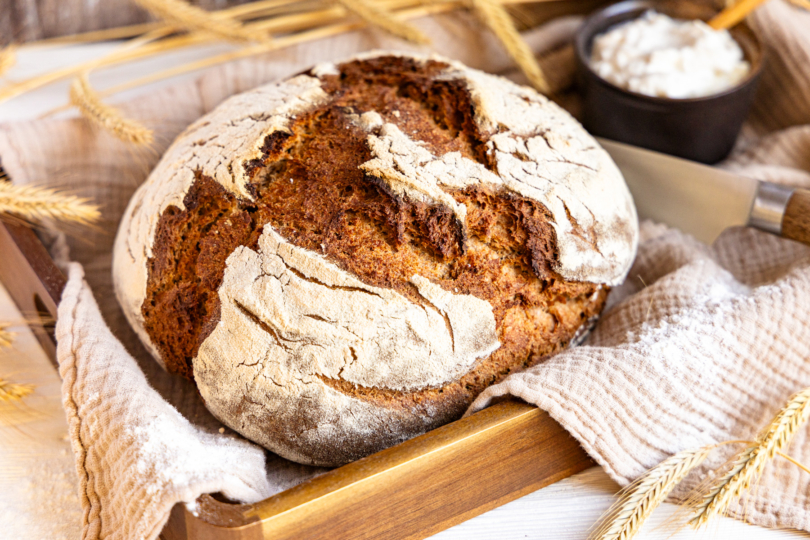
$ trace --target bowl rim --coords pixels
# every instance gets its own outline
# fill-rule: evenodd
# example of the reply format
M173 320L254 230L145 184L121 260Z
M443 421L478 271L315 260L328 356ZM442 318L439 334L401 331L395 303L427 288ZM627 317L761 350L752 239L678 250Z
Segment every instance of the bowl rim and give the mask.
M765 59L765 49L760 38L744 21L738 24L746 29L759 56L758 62L749 61L750 69L748 74L737 84L721 92L703 96L687 98L673 98L647 95L625 89L607 80L594 71L590 63L590 59L586 54L587 44L597 35L597 31L585 32L588 26L601 19L610 19L625 14L630 11L639 10L643 14L661 4L673 4L672 0L622 0L599 9L587 17L576 31L574 38L574 46L579 64L601 83L609 88L633 98L657 104L690 104L703 103L723 98L742 90L755 82L761 74ZM632 17L610 25L599 33L604 33L608 29L636 18ZM741 47L745 51L744 47L737 39L731 36Z

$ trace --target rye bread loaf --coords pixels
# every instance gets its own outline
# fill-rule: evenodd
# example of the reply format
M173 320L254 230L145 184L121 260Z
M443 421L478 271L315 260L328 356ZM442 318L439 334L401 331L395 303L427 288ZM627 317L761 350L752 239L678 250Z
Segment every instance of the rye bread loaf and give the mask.
M478 393L511 372L535 364L576 340L603 308L609 287L622 281L634 257L638 232L634 204L619 172L604 150L567 113L530 89L444 59L373 52L337 64L319 65L304 74L230 98L181 134L133 198L122 220L114 249L115 292L133 328L167 370L194 380L208 408L226 425L285 458L308 464L339 466L458 418Z

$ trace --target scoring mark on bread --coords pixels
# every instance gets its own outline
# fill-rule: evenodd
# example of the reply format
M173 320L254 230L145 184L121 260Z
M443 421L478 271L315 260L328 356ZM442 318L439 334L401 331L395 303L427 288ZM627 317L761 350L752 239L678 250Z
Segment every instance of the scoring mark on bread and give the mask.
M383 298L380 294L372 289L368 288L353 286L341 285L337 285L333 283L326 283L320 280L316 276L310 275L306 275L294 266L288 263L283 254L279 253L278 255L282 260L286 266L286 270L303 280L309 281L316 283L334 291L342 291L359 293Z
M240 302L234 298L233 302L239 311L265 332L272 336L277 344L287 352L291 354L295 350L284 342L290 341L294 343L296 341L282 338L278 332L270 325L265 322Z

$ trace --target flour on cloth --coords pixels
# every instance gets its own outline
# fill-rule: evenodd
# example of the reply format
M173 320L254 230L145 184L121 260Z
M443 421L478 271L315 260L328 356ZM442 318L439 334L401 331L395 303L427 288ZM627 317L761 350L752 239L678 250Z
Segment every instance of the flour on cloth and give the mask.
M19 184L55 184L101 203L106 226L84 231L81 238L68 238L73 263L59 313L58 334L65 403L81 484L83 539L155 539L175 502L192 503L200 493L219 491L244 502L255 501L323 472L287 462L228 432L206 411L191 383L162 371L127 325L111 291L110 255L114 229L131 195L178 132L230 95L291 74L318 63L374 48L414 49L371 30L347 34L215 68L194 82L176 84L120 105L124 113L156 128L156 151L139 151L74 118L0 125L0 160L12 179ZM511 393L546 408L618 482L626 483L674 452L714 441L751 437L782 405L789 395L810 383L810 249L750 229L727 230L711 248L667 227L645 223L639 256L626 283L613 291L608 309L588 342L486 391L473 407L480 408L496 395ZM769 44L769 57L752 118L727 168L754 177L810 187L810 39L810 14L781 0L773 0L757 10L750 21ZM746 519L753 524L810 530L810 481L792 466L776 460L748 501ZM488 72L504 72L513 65L496 41L461 12L447 16L421 19L415 24L433 39L435 51ZM526 35L537 51L554 46L575 27L567 18ZM810 462L810 439L802 429L788 451L794 458ZM709 465L718 465L733 449L721 450ZM691 483L707 473L703 467Z

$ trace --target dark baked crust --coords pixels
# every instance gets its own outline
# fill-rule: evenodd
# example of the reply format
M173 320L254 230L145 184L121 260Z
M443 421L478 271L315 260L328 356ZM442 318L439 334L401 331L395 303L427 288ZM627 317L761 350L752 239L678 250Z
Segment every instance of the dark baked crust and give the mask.
M470 94L462 82L435 79L447 65L438 62L418 63L410 58L382 57L340 65L341 75L321 77L331 101L295 119L289 133L276 132L265 140L263 159L247 164L254 201L238 200L215 181L200 174L184 199L185 211L172 206L161 216L148 269L147 296L142 308L146 330L170 371L192 378L191 360L219 319L218 288L222 280L227 256L240 244L255 249L263 227L269 225L291 243L319 253L368 284L393 289L415 302L423 301L409 279L417 273L449 291L473 295L491 303L501 347L461 379L446 386L407 393L378 388L364 388L339 380L323 378L334 389L386 407L418 408L428 402L442 405L446 421L461 414L478 393L510 372L528 367L566 346L582 325L602 310L608 289L594 284L566 281L554 271L558 251L550 213L540 203L494 186L480 185L446 192L468 209L466 231L447 207L417 202L392 194L383 181L363 173L358 167L372 157L366 141L367 133L356 123L357 115L373 110L438 156L456 151L491 168L485 152L486 136L477 131Z

